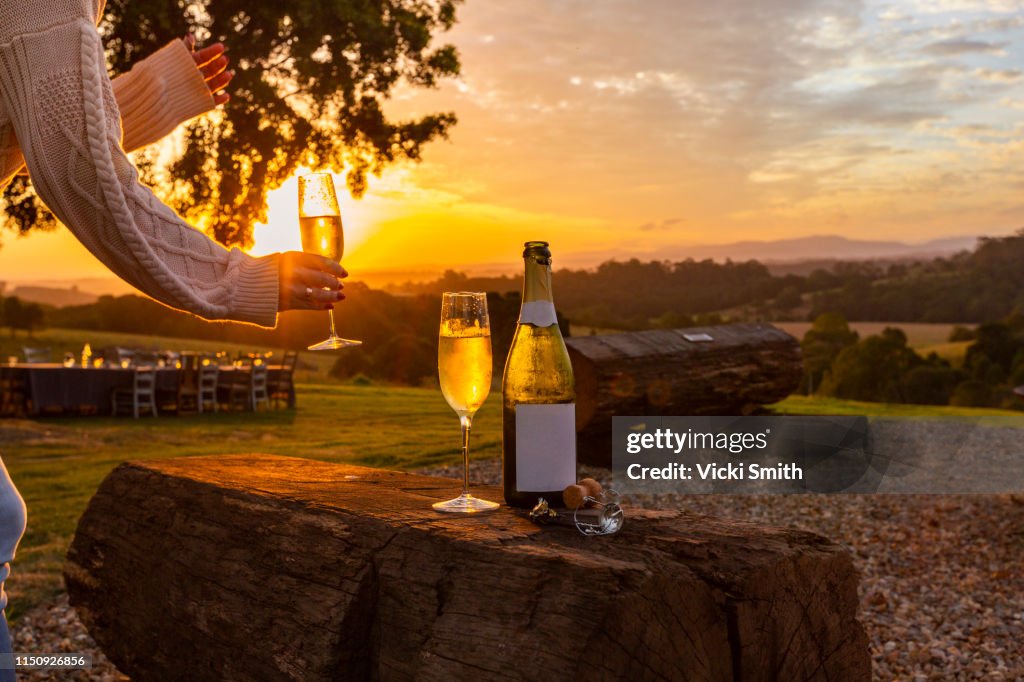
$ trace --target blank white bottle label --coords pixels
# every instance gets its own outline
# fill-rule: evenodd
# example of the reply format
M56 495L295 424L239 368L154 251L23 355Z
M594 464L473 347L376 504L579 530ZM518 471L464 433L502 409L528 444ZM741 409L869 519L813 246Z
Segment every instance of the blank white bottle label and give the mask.
M519 324L531 324L537 327L547 327L557 323L557 318L555 308L552 302L548 301L529 301L522 304L519 319Z
M575 404L520 404L516 406L516 489L522 491L561 491L567 486L576 482L576 449Z

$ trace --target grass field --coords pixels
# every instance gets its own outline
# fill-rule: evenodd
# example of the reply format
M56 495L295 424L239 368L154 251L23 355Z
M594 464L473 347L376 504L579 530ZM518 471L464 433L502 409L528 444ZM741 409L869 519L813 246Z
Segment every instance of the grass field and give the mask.
M813 396L799 396L795 395L768 407L779 414L804 415L858 415L884 417L923 417L975 419L990 417L1012 417L1018 419L1024 427L1024 413L1018 411L986 408L879 403L865 402Z
M29 506L29 529L21 544L8 587L11 598L7 614L13 618L62 590L61 563L80 513L105 475L121 461L198 455L261 452L398 469L407 469L459 461L459 424L438 391L427 389L329 384L299 384L297 411L272 411L148 419L76 418L0 421L0 446L5 462ZM902 416L979 416L1020 414L995 410L872 404L794 396L774 406L779 412L794 414L856 414ZM475 419L472 452L475 457L494 457L500 454L500 401L493 394Z
M924 345L916 347L915 350L922 356L927 357L930 353L934 352L940 357L950 362L952 366L958 368L963 366L967 349L972 343L967 340L962 342L947 342L930 345Z

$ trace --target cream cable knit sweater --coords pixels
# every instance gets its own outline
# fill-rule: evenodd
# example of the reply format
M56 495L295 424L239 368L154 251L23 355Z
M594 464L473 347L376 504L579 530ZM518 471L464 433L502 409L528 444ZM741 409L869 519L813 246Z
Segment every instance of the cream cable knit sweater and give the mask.
M121 147L120 117L95 23L97 8L88 0L1 0L0 5L0 100L12 124L37 191L46 204L91 252L119 276L162 303L212 319L227 319L271 326L275 323L278 304L277 257L253 258L237 249L227 250L193 228L139 183L137 173Z
M95 24L103 6L90 0L0 0L0 111L11 125L0 127L0 147L3 151L3 179L6 183L21 164L15 149L18 141L37 192L47 205L90 251L118 275L163 303L213 319L229 319L271 326L277 321L278 273L276 257L255 259L234 248L230 252L187 224L138 181L137 173L122 149L121 116L125 116L125 147L143 146L169 132L177 122L201 112L196 95L197 80L185 77L184 57L195 72L190 56L171 46L156 54L145 68L132 70L113 87L105 69L103 50ZM0 610L7 604L3 584L25 525L25 506L0 460Z
M172 132L177 126L214 108L214 100L188 49L181 40L175 40L135 65L130 71L113 79L112 84L120 115L123 134L122 147L128 153L156 142ZM25 171L23 157L9 117L0 101L0 187L6 186L14 175Z

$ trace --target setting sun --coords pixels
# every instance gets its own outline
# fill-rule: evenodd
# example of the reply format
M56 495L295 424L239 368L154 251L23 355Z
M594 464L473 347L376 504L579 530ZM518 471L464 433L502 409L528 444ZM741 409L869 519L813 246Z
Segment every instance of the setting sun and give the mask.
M301 166L297 173L276 189L268 193L268 222L254 225L254 246L249 250L251 254L260 256L282 251L302 251L298 220L298 177L314 171ZM331 173L340 205L345 235L345 262L358 257L360 246L372 231L373 220L366 201L354 199L347 190L344 175Z

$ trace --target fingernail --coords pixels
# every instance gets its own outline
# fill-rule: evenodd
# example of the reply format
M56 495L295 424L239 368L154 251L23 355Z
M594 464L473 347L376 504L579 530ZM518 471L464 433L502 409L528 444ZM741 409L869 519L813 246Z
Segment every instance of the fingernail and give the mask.
M345 295L340 291L338 291L337 294L337 300L343 300L345 297Z

